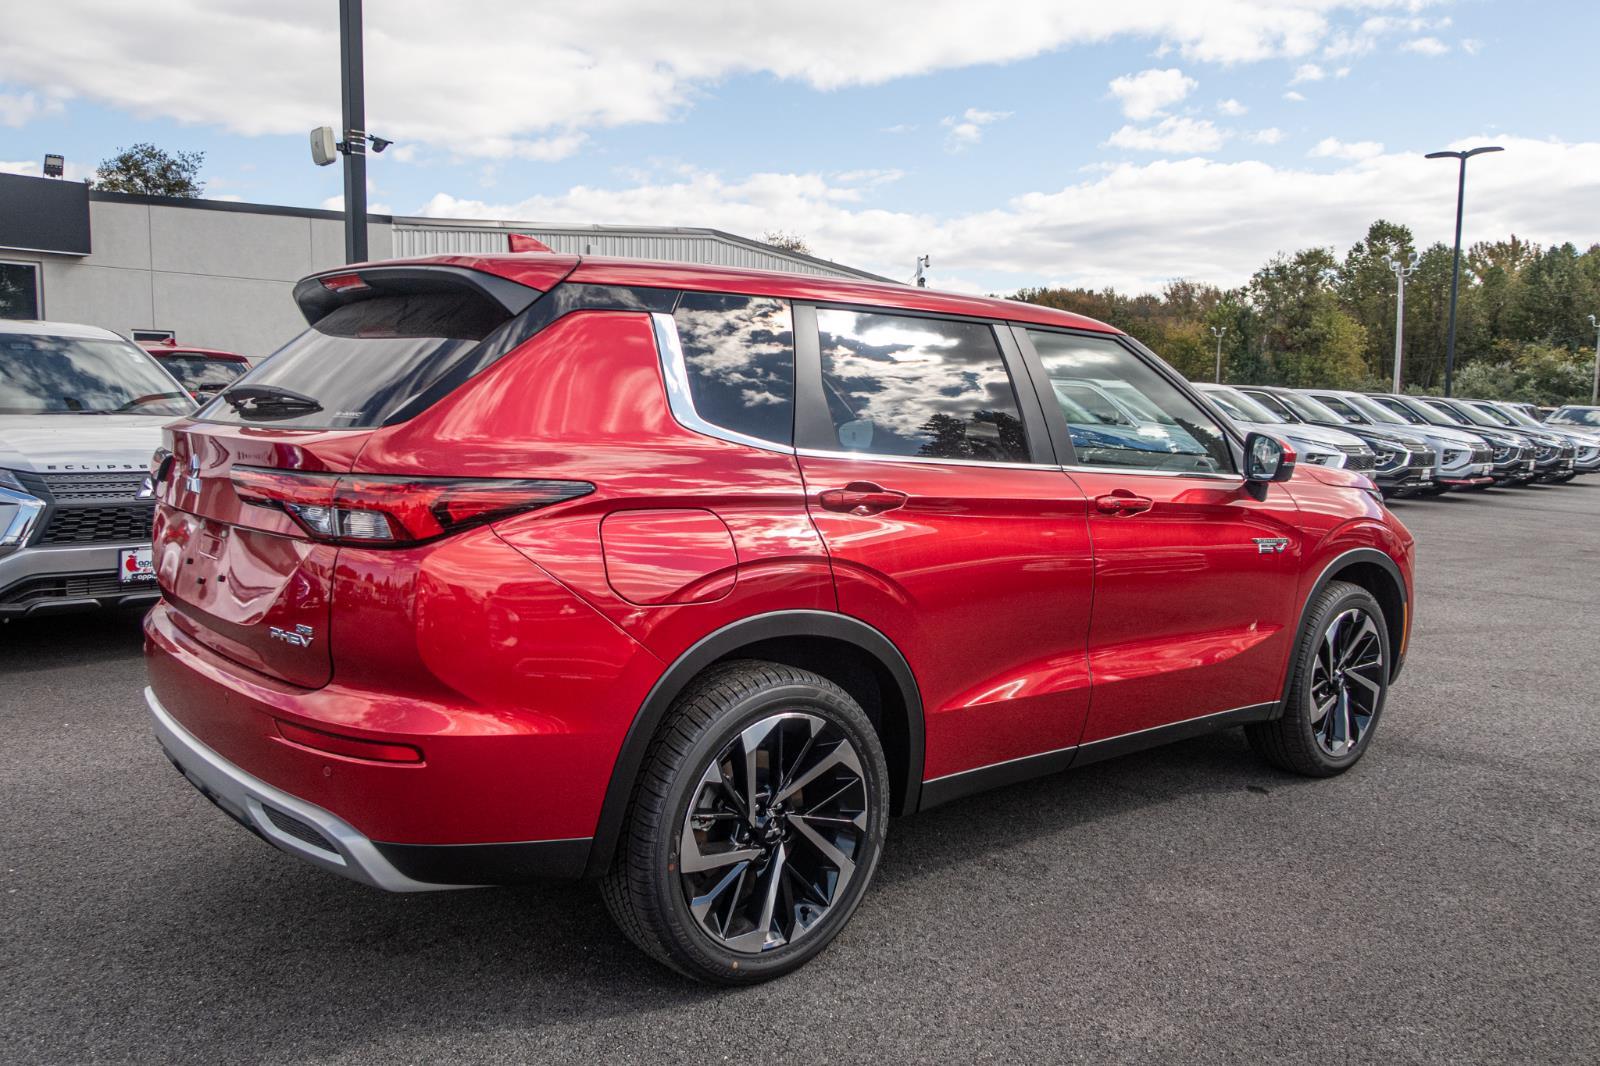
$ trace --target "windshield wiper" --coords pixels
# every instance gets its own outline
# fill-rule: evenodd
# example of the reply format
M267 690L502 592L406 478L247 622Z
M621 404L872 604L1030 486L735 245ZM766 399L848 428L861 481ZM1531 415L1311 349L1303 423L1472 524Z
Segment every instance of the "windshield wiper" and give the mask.
M236 411L245 416L258 413L263 415L301 413L314 413L323 409L321 404L313 398L281 387L269 385L249 385L230 388L221 397Z

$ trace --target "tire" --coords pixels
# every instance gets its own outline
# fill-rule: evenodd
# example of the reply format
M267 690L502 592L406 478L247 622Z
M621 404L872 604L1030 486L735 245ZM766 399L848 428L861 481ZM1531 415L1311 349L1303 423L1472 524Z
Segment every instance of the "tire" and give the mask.
M1316 595L1295 651L1294 675L1283 714L1277 719L1245 727L1252 748L1269 763L1281 769L1312 777L1330 777L1344 772L1361 759L1380 720L1388 689L1391 658L1388 633L1381 606L1365 588L1336 580Z
M624 933L649 956L694 979L728 985L753 984L790 973L824 950L848 922L872 878L882 851L890 803L889 776L880 740L868 716L844 690L817 674L785 665L749 660L717 664L702 675L678 698L647 751L612 864L601 885L607 908Z

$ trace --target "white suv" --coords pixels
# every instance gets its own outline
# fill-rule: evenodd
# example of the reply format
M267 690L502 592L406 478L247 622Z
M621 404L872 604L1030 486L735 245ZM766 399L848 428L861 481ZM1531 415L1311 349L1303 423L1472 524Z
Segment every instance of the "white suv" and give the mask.
M147 469L165 423L195 409L186 392L149 354L115 333L95 327L60 323L0 320L0 620L49 611L149 604L158 596L150 559L150 530L153 508Z

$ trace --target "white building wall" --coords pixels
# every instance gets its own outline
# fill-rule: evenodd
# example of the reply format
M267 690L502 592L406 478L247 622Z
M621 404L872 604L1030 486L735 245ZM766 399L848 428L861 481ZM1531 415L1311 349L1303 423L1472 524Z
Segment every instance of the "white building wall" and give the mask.
M292 286L301 276L343 263L343 227L340 221L284 214L162 206L133 202L90 200L92 254L84 257L0 250L0 259L41 263L42 314L50 320L94 324L125 334L134 329L172 329L181 343L237 351L253 358L265 357L305 327L292 298ZM369 250L374 259L392 257L391 225L373 224L369 226Z

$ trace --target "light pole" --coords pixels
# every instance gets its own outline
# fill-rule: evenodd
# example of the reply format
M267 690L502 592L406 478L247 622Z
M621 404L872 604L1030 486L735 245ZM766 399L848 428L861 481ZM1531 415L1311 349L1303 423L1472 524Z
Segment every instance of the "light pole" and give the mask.
M1591 405L1600 405L1600 320L1592 313L1587 319L1596 330L1596 355L1591 400Z
M1220 384L1222 376L1222 339L1228 328L1224 327L1210 327L1210 331L1217 341L1215 379L1216 383Z
M344 173L344 197L347 262L360 262L368 259L368 243L366 211L366 139L364 112L364 85L361 0L340 0L341 87L345 150Z
M1452 393L1456 330L1456 315L1460 268L1462 219L1463 214L1465 169L1467 160L1476 155L1505 150L1498 146L1484 146L1464 151L1443 151L1426 154L1426 159L1453 158L1459 160L1458 194L1456 218L1453 269L1449 311L1445 388L1445 396L1449 397Z
M1401 252L1401 258L1385 257L1385 262L1397 278L1397 297L1396 328L1392 391L1397 394L1402 393L1403 326L1405 282L1407 278L1416 272L1419 264L1418 258L1412 257L1408 263Z

